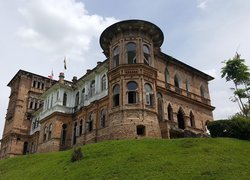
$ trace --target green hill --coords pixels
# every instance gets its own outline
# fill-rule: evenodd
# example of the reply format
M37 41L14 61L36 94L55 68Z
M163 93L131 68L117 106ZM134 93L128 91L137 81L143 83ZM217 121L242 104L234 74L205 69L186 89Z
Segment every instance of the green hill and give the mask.
M164 140L160 139L126 140L109 141L83 146L82 150L84 154L84 159L75 163L70 162L72 150L61 152L41 154L29 155L4 160L0 160L0 179L84 179L176 179L250 179L250 142L235 139L223 138L215 138L217 139L208 138L196 139L189 138L185 139Z

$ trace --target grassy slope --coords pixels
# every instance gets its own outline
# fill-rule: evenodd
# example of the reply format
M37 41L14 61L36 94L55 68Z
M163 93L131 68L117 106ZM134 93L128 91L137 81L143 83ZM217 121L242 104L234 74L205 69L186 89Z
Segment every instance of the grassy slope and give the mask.
M0 179L250 179L250 142L233 139L221 138L216 139L206 138L201 139L187 139L165 140L157 140L149 139L139 140L109 141L101 143L87 145L82 148L85 158L80 162L70 163L71 151L43 154L30 155L14 158L4 160L0 160Z

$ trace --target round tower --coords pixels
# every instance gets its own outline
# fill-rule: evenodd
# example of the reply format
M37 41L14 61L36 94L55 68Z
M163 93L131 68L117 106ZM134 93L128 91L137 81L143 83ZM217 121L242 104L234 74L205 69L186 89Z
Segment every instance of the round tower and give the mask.
M163 34L159 27L149 22L141 20L127 20L116 23L105 29L100 38L100 43L105 55L109 60L109 70L108 74L109 84L109 114L111 139L135 138L140 137L161 137L161 133L158 118L156 86L157 70L154 68L155 64L155 54L159 52L164 38Z

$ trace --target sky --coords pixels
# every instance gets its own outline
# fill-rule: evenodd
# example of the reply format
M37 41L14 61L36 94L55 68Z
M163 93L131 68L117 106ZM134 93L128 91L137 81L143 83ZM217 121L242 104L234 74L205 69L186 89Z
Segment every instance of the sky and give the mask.
M149 21L157 25L164 32L164 42L161 48L163 52L181 61L214 77L215 79L209 83L211 102L216 108L213 113L215 120L220 119L227 118L239 111L237 104L230 101L232 94L230 89L233 85L220 78L220 70L223 65L222 61L227 60L235 55L236 51L246 60L248 67L250 63L250 0L159 0L155 1L143 0L128 0L124 1L112 0L7 0L0 0L0 57L1 61L0 92L0 139L2 135L8 103L8 99L10 94L10 88L6 86L19 69L21 69L45 76L51 75L53 69L54 79L58 79L58 75L63 69L63 61L65 56L67 60L67 69L65 72L66 79L71 80L73 76L80 77L85 74L87 69L91 69L95 67L97 62L105 60L105 57L99 45L99 37L103 30L110 25L121 20L138 19Z

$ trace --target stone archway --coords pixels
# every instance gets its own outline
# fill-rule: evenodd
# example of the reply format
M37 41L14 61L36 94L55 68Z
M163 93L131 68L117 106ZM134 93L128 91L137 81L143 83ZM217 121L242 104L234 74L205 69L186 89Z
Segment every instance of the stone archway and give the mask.
M178 124L178 128L183 129L185 129L185 117L184 119L185 115L184 112L182 108L180 108L177 115Z

